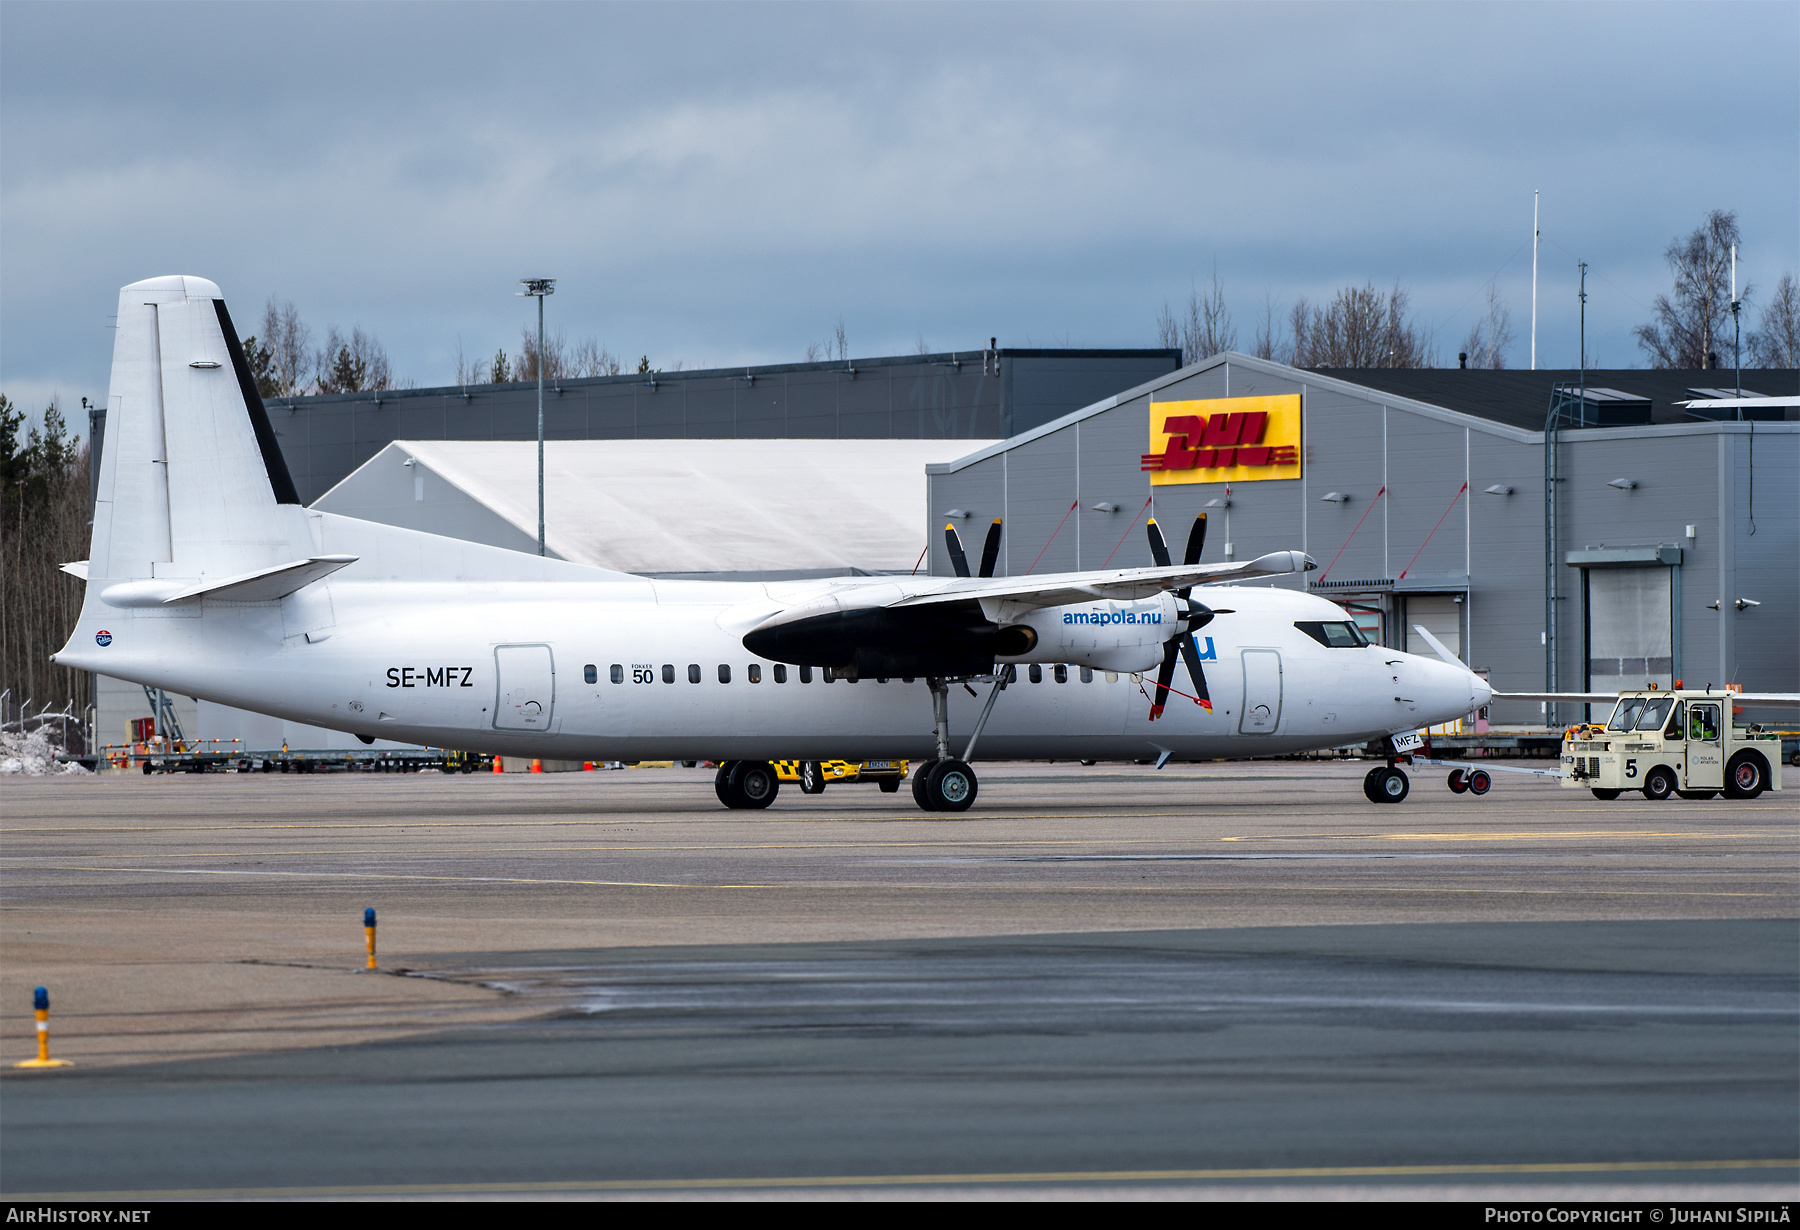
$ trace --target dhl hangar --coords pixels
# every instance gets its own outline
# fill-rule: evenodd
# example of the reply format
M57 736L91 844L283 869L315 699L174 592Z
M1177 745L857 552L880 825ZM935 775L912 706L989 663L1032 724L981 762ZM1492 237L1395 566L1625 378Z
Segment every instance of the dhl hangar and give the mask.
M1304 370L1228 352L1183 369L1170 350L988 350L562 381L546 389L547 552L582 563L664 576L791 577L918 569L951 575L944 525L978 545L994 518L1004 523L998 575L1151 564L1143 523L1153 515L1181 541L1196 514L1208 515L1207 561L1299 547L1318 561L1318 572L1280 580L1340 602L1377 643L1429 653L1412 628L1421 624L1503 690L1606 691L1657 682L1795 691L1800 681L1800 371L1746 372L1741 394L1728 371ZM266 407L301 499L325 510L525 550L536 548L536 386L513 384L282 399ZM361 749L352 738L188 701L183 725L190 736ZM102 680L97 725L103 743L149 711L141 689ZM1490 714L1494 722L1558 724L1580 713L1515 702Z

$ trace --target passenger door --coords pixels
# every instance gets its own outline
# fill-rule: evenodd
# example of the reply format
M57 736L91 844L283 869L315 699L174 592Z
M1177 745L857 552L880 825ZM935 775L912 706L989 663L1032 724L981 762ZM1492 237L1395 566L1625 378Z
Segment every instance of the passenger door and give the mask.
M1244 682L1243 702L1239 727L1240 733L1273 734L1279 723L1282 699L1282 667L1280 654L1277 650L1245 649L1241 653Z
M494 724L495 729L526 731L546 731L550 728L554 699L554 673L551 649L546 645L498 646L495 651L498 685Z

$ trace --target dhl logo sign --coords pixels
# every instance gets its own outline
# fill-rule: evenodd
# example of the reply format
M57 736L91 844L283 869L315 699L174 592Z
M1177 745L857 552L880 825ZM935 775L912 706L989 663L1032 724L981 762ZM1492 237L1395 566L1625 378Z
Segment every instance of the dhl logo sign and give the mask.
M1151 485L1249 481L1298 478L1301 474L1301 397L1292 395L1150 403L1150 453L1143 454L1141 469L1150 473Z

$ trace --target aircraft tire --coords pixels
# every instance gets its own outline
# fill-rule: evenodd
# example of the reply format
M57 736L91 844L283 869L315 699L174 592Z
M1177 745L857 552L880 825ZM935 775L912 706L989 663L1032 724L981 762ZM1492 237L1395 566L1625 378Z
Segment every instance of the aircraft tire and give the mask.
M934 760L927 760L915 766L912 779L912 792L916 803L922 810L929 811L936 810L932 803L927 789L930 772L938 762Z
M820 762L806 761L800 766L799 783L802 793L810 795L823 794L826 784Z
M1448 776L1448 789L1455 794L1462 794L1469 790L1469 783L1461 769L1452 769Z
M1369 771L1365 776L1363 783L1363 792L1368 800L1373 803L1382 801L1377 792L1377 783L1379 779L1387 770L1383 767L1377 767Z
M1385 803L1399 803L1407 797L1410 789L1410 783L1406 773L1396 768L1388 768L1383 770L1375 785L1378 801Z
M1477 769L1470 772L1468 776L1468 790L1477 797L1485 795L1491 788L1492 782L1491 775L1484 770Z
M1642 792L1646 800L1657 801L1667 800L1675 791L1676 780L1672 772L1665 767L1659 766L1652 769L1645 778Z
M1617 799L1621 795L1622 791L1618 789L1602 788L1593 788L1591 792L1594 797L1602 801L1612 801Z
M933 802L932 811L959 812L968 810L975 800L978 789L977 776L967 764L952 757L935 763L927 780L926 792Z
M1733 756L1727 767L1725 791L1726 797L1739 800L1755 799L1767 788L1768 770L1762 759L1755 752L1743 751Z
M740 805L735 802L729 783L730 773L736 762L727 761L721 763L715 777L715 791L721 803L728 808L736 808Z
M765 761L740 761L734 763L726 784L737 801L736 806L743 809L763 809L771 805L778 793L780 782L774 766Z

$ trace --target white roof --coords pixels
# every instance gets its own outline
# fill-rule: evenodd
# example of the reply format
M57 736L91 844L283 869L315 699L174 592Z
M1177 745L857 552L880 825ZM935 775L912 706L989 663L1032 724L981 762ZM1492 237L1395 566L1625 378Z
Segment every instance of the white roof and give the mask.
M925 546L933 512L927 509L926 464L949 461L994 442L985 440L661 439L552 441L545 444L546 547L566 560L626 572L707 572L858 568L871 571L911 569ZM535 540L537 532L536 442L395 441L420 462Z

